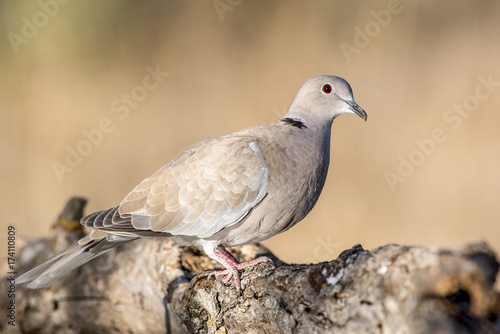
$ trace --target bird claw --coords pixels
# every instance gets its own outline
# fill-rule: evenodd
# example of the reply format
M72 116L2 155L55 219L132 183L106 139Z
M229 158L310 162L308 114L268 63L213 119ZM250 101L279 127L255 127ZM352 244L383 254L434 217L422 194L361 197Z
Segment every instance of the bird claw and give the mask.
M269 257L262 256L248 262L240 263L234 263L234 267L228 269L220 270L215 271L209 274L209 278L212 275L218 276L225 275L222 279L223 284L229 284L231 278L234 277L235 283L236 288L238 293L241 294L241 283L239 273L240 270L251 267L260 263L267 262L273 262Z
M226 269L222 270L220 270L214 271L209 274L209 277L213 275L216 276L218 276L225 275L222 280L224 283L228 283L230 279L233 275L233 272Z
M228 273L224 276L222 280L225 284L229 283L230 280L233 275L233 274L234 273L230 272Z

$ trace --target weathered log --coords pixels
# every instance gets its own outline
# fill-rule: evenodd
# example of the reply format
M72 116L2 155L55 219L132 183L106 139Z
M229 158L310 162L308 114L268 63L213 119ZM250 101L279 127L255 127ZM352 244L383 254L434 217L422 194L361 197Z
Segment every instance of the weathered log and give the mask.
M238 294L233 284L225 284L213 274L213 268L220 268L197 247L181 247L167 240L144 239L135 241L100 257L43 289L31 290L22 285L16 287L16 326L9 326L5 320L0 325L0 331L10 333L495 333L500 332L500 298L494 287L499 265L493 251L483 242L475 242L455 251L413 246L388 245L369 251L358 245L345 251L334 261L308 265L284 264L262 246L256 245L237 247L231 250L239 260L249 260L260 255L267 255L273 260L242 271L242 294ZM18 254L16 270L20 273L45 260L80 237L79 229L61 228L60 217L52 230L51 243L47 240L28 241ZM1 307L5 310L9 301L5 293L0 296ZM3 292L7 290L8 281L4 277L0 284ZM66 234L63 239L54 235Z

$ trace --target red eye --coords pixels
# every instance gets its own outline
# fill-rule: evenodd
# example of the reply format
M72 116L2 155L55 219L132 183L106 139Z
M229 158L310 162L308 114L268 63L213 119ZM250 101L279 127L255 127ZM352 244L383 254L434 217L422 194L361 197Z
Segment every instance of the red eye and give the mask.
M331 85L327 84L326 84L322 87L322 91L327 94L329 94L332 92L332 88Z

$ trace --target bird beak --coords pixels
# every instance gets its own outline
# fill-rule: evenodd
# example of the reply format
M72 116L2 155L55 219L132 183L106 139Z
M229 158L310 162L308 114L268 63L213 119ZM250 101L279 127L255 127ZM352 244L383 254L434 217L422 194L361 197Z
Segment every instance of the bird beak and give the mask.
M345 101L349 106L349 111L357 115L366 121L367 119L367 115L365 111L353 100L349 100L351 101Z

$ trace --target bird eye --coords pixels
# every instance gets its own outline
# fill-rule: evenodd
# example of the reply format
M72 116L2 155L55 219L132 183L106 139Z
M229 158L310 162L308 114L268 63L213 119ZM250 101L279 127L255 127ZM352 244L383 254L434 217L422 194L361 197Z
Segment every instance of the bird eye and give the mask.
M323 84L322 90L324 93L329 94L332 92L332 88L330 84L325 84L324 86Z

